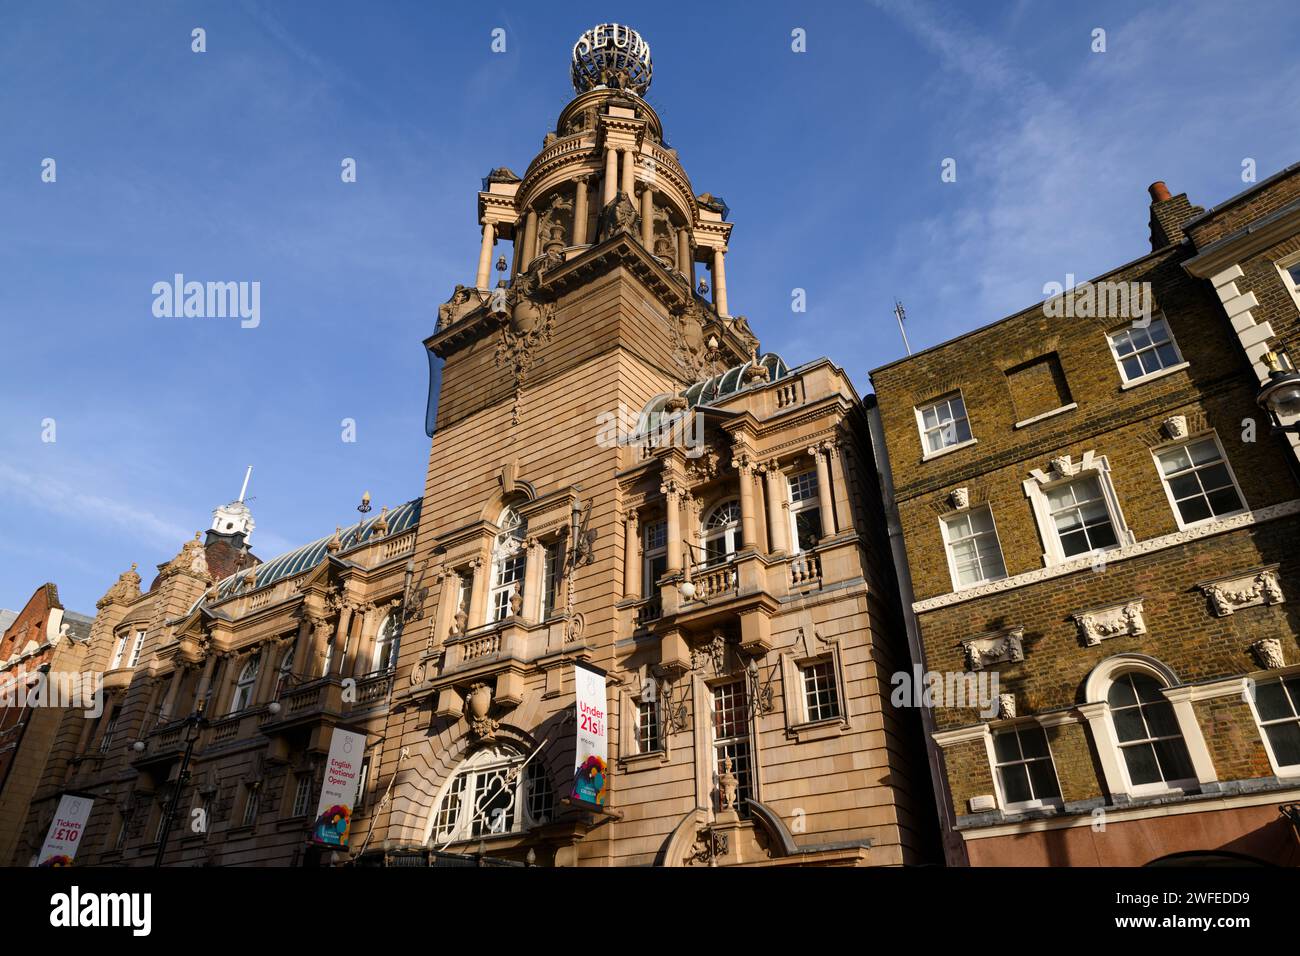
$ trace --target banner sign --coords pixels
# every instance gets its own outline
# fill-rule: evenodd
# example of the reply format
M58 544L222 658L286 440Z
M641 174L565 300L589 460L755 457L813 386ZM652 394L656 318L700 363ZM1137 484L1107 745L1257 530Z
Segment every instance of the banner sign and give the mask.
M69 793L62 796L35 865L39 867L68 867L72 865L94 801L91 797Z
M603 672L579 664L575 665L576 735L575 777L570 799L603 807L608 800L607 783L608 774L607 759L608 748L607 727L606 678Z
M333 847L346 847L359 784L366 739L365 734L334 728L321 793L312 830L311 841L317 845Z

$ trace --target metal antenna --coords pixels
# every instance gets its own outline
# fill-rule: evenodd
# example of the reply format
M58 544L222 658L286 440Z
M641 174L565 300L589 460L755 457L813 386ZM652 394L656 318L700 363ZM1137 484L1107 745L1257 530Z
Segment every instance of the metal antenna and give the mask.
M252 466L251 464L247 468L246 474L238 500L242 503L244 501L248 485L251 476Z
M910 357L912 353L905 329L905 321L906 317L904 308L901 302L896 299L894 310L907 353Z

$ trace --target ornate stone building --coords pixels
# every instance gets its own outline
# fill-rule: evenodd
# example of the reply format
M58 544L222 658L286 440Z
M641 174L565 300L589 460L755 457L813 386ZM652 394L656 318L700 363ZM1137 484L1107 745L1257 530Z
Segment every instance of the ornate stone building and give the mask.
M1294 167L1205 213L1158 182L1151 187L1151 253L1059 297L873 372L890 499L904 595L924 667L945 680L931 726L934 753L946 769L943 798L950 860L982 865L1140 865L1170 859L1242 857L1291 865L1300 860L1300 653L1295 598L1300 502L1290 447L1257 404L1271 353L1295 337L1300 296L1298 170Z
M457 287L425 345L444 362L416 550L423 604L409 609L381 774L395 780L381 832L392 860L443 848L563 865L898 864L923 860L929 840L927 781L916 729L887 703L888 674L906 664L861 402L843 371L824 358L792 368L760 346L746 319L730 311L724 265L732 227L723 201L696 191L645 93L650 55L636 33L608 25L587 33L575 49L575 93L522 176L498 167L477 197L483 232L474 287ZM588 812L566 803L574 772L574 663L594 664L608 673L611 796L606 814ZM513 243L510 281L490 286L490 265L502 239Z
M576 93L522 176L495 168L477 196L482 235L474 284L456 286L424 345L442 365L427 477L421 498L263 564L246 552L251 519L240 501L216 512L207 543L189 542L145 594L131 571L102 599L90 644L112 699L102 721L65 720L14 858L30 857L65 789L97 797L78 863L148 865L157 854L168 807L180 787L165 859L170 864L326 863L303 846L332 729L341 725L367 734L368 771L348 850L357 864L418 864L464 853L543 865L896 865L935 859L933 813L919 720L888 702L889 675L908 663L863 405L843 371L824 357L792 368L761 345L744 317L730 312L724 264L732 228L724 201L695 190L644 94L650 78L649 48L632 30L605 24L579 40L572 65ZM609 742L608 807L597 813L568 802L575 769L575 665L606 671ZM508 280L490 281L498 244L512 244Z

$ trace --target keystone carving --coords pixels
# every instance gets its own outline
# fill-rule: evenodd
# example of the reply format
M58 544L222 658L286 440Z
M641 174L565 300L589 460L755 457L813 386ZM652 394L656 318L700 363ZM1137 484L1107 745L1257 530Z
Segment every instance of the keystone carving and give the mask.
M1179 440L1187 437L1189 433L1186 416L1180 415L1174 415L1164 420L1162 427L1167 437L1172 440Z
M950 494L949 499L953 509L962 510L969 508L970 498L969 489L964 487L954 489Z
M1277 564L1240 575L1196 585L1206 595L1210 610L1215 616L1224 617L1246 608L1257 606L1269 606L1284 603L1285 597L1281 589L1277 573Z
M974 671L982 670L995 664L1020 662L1024 660L1023 643L1024 627L1015 627L966 639L962 643L968 668Z
M1251 645L1251 649L1261 667L1269 670L1281 668L1286 666L1283 650L1282 643L1279 639L1271 638L1258 641Z
M1146 633L1141 599L1120 604L1076 613L1073 618L1078 627L1081 639L1086 646L1095 646L1103 640L1119 636L1134 636Z

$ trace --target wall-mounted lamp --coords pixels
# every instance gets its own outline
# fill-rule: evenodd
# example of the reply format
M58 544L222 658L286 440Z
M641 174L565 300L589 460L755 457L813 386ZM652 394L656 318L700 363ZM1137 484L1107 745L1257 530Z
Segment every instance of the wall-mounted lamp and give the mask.
M1282 418L1293 419L1300 415L1300 376L1284 352L1270 350L1262 357L1269 370L1269 378L1257 395L1257 403L1269 413L1275 430L1296 434L1300 432L1300 423L1285 425Z

